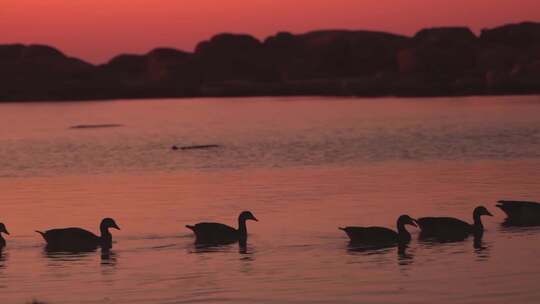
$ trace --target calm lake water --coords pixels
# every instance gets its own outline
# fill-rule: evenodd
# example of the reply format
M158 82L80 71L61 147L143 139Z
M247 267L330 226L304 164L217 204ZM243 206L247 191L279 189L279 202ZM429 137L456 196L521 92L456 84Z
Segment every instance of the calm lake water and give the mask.
M1 197L0 218L11 232L0 258L0 303L24 303L36 299L52 304L69 303L513 303L538 303L540 299L540 228L503 228L504 214L493 206L498 199L540 200L540 96L417 99L295 98L251 98L0 104L0 177ZM496 216L483 218L486 232L480 245L471 240L441 244L417 241L418 230L412 227L413 240L403 254L395 248L362 251L349 248L347 236L336 227L347 225L374 225L394 227L398 215L424 216L449 215L472 221L472 208L483 203ZM36 230L75 225L97 232L101 218L112 216L123 230L113 232L115 243L112 253L48 254ZM194 247L192 233L183 226L201 221L216 221L235 225L239 211L251 210L261 221L247 223L250 236L245 251L234 245L202 249ZM220 149L172 151L171 145L220 144ZM121 124L117 127L71 129L72 125Z

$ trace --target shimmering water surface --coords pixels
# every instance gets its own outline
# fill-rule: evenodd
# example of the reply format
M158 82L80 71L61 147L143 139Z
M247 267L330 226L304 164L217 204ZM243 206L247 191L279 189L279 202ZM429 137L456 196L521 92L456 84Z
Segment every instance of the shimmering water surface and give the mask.
M418 99L264 98L0 104L0 219L9 227L8 245L0 255L0 303L23 303L36 299L50 303L470 303L538 303L540 299L540 228L502 228L503 214L493 206L498 199L540 200L540 96ZM377 225L394 227L397 216L453 215L470 221L473 207L484 203L495 216L483 219L487 230L481 242L429 243L417 241L418 230L411 228L413 240L403 253L394 248L371 250L349 249L347 238L337 227L347 225ZM100 219L107 216L115 218L122 230L113 232L115 243L111 253L53 254L44 251L43 240L33 230L76 225L97 232ZM247 223L250 234L247 248L241 250L237 245L209 248L195 248L192 235L183 225L204 221L218 221L234 225L241 210L251 210L261 221ZM218 144L219 148L200 150L170 150L171 146L195 145ZM70 128L78 125L116 124L104 128Z

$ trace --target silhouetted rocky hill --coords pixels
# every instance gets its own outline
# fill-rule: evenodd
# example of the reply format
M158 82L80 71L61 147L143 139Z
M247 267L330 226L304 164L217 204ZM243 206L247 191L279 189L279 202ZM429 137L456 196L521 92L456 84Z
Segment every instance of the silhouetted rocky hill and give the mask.
M449 27L424 29L410 37L379 32L334 30L316 31L303 34L279 33L262 41L248 35L220 34L198 44L193 53L164 48L155 49L144 55L119 55L102 65L93 65L78 59L69 57L51 47L39 45L0 45L0 100L7 101L29 100L74 100L120 98L223 96L288 95L427 96L485 94L521 94L540 93L540 23L526 22L483 30L478 37L466 27Z

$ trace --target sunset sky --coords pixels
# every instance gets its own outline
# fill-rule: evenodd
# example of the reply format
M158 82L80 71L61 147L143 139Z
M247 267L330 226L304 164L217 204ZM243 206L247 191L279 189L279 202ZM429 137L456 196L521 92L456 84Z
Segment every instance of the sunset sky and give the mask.
M278 31L289 31L297 33L327 28L380 30L411 35L420 28L432 26L467 25L477 32L481 29L507 23L525 21L540 21L540 0L319 0L301 0L289 1L267 0L49 0L0 0L0 43L36 43L52 45L71 56L79 57L94 63L101 63L120 53L144 53L157 46L166 46L192 51L196 43L220 32L248 33L263 38Z

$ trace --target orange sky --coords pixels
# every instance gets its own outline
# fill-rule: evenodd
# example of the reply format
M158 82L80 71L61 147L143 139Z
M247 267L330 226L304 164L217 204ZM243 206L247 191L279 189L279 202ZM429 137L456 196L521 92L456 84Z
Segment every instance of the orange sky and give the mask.
M534 0L286 0L64 0L0 0L0 43L38 43L56 46L66 53L96 63L105 62L117 53L144 53L157 46L168 46L192 51L196 43L219 32L236 32L249 33L261 38L282 30L301 32L324 28L371 29L407 34L412 34L422 27L450 25L466 25L477 31L485 27L491 27L505 23L524 21L540 21L540 0Z

